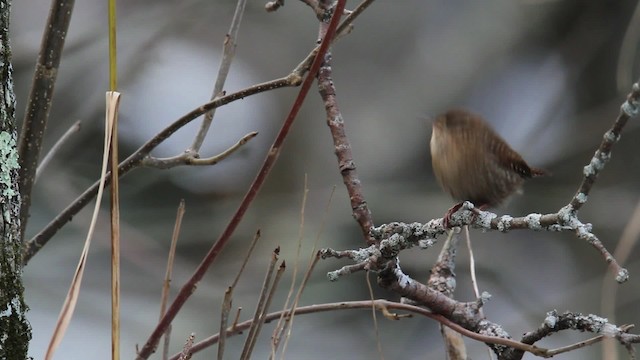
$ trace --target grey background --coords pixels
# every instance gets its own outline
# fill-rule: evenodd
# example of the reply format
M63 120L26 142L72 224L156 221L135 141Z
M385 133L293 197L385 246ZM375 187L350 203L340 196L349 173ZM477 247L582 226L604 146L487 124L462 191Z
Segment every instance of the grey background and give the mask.
M553 212L568 202L577 189L583 170L617 112L638 73L636 1L520 0L455 1L379 0L356 22L354 31L334 47L334 79L360 177L375 223L425 221L440 216L453 202L435 184L428 155L429 118L453 106L463 106L483 115L531 164L551 170L555 176L529 181L523 194L495 212L516 215ZM250 130L261 134L226 161L212 168L138 169L122 180L122 357L134 357L135 345L145 341L158 318L160 292L177 204L184 197L187 207L175 263L174 292L190 274L227 223L253 177L299 89L278 90L250 97L219 109L202 153L206 156L222 151ZM260 227L263 236L235 294L234 306L243 307L243 320L251 316L271 250L280 245L289 269L272 308L281 308L289 286L299 236L300 210L305 173L308 177L309 196L305 211L301 269L305 268L316 236L320 247L353 248L363 245L359 229L351 217L347 194L338 171L322 103L313 87L269 179L227 247L174 323L172 354L179 350L189 333L196 332L196 341L217 332L222 294L233 279L254 232ZM154 134L210 97L218 66L222 41L233 15L235 1L135 1L118 2L119 89L123 94L120 117L122 158ZM600 255L570 234L522 232L504 234L472 232L480 289L494 295L484 311L516 338L539 325L551 309L600 314L601 281L613 282ZM102 146L104 94L108 87L106 1L77 1L65 49L45 143L45 151L79 118L83 123L82 131L67 144L35 187L27 238L31 237L98 177ZM249 1L240 31L237 53L225 90L231 92L287 74L314 47L318 23L308 7L290 0L277 13L265 13L263 1ZM25 268L26 290L34 336L30 352L35 359L43 356L80 253L91 213L85 208ZM75 317L57 354L58 359L109 358L110 329L108 211L105 203L93 244ZM595 232L612 252L638 201L638 121L630 122L580 216L583 221L593 223ZM286 355L289 359L364 359L379 358L370 311L350 311L297 317ZM19 118L22 118L49 4L43 0L13 2L12 39ZM421 318L392 322L377 316L385 358L410 359L443 359L444 353L436 322ZM329 284L323 274L348 262L329 260L320 262L301 301L301 305L370 298L362 272ZM638 323L639 269L635 248L628 264L632 280L618 287L617 323ZM426 251L410 250L401 255L404 272L424 281L440 247ZM186 127L154 154L162 156L176 155L190 144L197 127ZM457 299L472 300L466 251L459 252ZM558 347L583 339L586 335L566 331L541 342L539 346ZM600 344L557 357L563 359L600 359ZM254 358L266 358L272 326L265 326ZM230 338L226 357L237 359L244 337ZM471 357L486 358L485 345L467 340ZM397 295L376 289L374 296L397 300ZM202 359L214 356L215 348L194 356ZM628 28L631 47L621 51ZM325 215L325 209L334 185L336 192ZM624 81L615 81L620 62Z

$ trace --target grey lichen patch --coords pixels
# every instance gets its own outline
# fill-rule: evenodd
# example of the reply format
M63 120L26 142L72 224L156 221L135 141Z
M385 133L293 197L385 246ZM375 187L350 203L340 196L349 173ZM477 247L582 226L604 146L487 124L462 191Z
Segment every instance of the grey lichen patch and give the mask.
M541 224L541 219L542 215L540 214L534 213L526 216L525 219L527 225L530 229L535 230L537 231L542 229Z
M548 312L546 317L544 320L544 325L550 329L554 329L559 320L557 312L555 310L553 311Z
M575 209L570 204L561 208L558 212L558 218L560 222L564 225L570 226L571 228L575 228L574 220L578 220L577 219L575 215Z
M422 249L427 249L435 245L435 241L432 239L423 239L418 241L418 246Z
M585 194L581 192L575 196L576 201L581 204L585 204L587 202L588 198L589 197Z
M482 228L486 229L490 229L491 227L491 223L497 216L496 214L489 212L483 212L476 216L476 224L480 225Z
M1 131L0 134L0 182L2 190L2 197L12 197L18 194L12 182L12 171L19 168L17 148L16 147L16 134L5 131Z
M478 300L482 306L489 302L492 296L491 294L485 291L483 291Z
M408 276L402 272L402 270L398 267L396 267L393 271L397 279L397 282L400 287L404 289L409 287L412 283L412 279Z
M372 256L374 256L379 255L379 251L374 247L376 246L371 246L367 248L361 248L357 250L353 250L352 254L353 256L352 258L355 263L358 263L363 262L367 260Z
M615 142L619 141L620 137L620 134L616 135L613 131L609 130L604 134L603 138L607 141L610 142Z
M508 215L502 215L498 221L497 226L497 230L501 232L506 232L510 229L513 219L514 218Z
M602 155L598 154L596 154L591 160L589 165L585 166L583 170L583 175L587 177L595 175L603 169L608 158L602 159Z
M622 283L626 282L629 278L629 274L628 270L624 268L617 272L615 279L618 283Z
M327 273L327 277L330 282L336 282L339 278L340 277L339 272L337 269L336 271L332 271Z
M628 100L624 102L621 106L621 109L627 116L631 117L635 117L639 112L639 105L640 105L636 99L632 97L631 102ZM638 84L636 83L634 84L633 85L633 91L636 92L638 91Z

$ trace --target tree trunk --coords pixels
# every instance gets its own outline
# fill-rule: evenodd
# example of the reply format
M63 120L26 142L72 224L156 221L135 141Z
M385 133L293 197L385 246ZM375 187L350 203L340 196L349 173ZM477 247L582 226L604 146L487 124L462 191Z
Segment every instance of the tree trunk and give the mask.
M15 96L13 86L10 43L9 38L10 0L0 0L0 214L1 218L0 235L0 359L26 359L29 342L31 338L31 331L25 315L27 309L23 296L21 249L22 247L20 229L20 196L18 185L17 129L15 115Z

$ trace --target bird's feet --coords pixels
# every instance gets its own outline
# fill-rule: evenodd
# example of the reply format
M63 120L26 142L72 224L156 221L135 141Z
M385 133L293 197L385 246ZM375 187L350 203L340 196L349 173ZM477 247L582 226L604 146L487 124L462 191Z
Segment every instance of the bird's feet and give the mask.
M462 206L464 202L461 202L453 206L447 211L443 217L443 227L446 229L450 229L453 214L457 212Z

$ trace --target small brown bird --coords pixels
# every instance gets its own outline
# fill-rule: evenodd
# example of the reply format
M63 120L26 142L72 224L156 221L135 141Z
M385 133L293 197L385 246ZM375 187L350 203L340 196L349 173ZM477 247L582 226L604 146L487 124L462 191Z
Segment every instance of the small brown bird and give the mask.
M454 109L438 116L434 122L430 146L434 173L442 188L456 200L462 202L449 209L444 218L444 226L448 227L451 215L461 207L463 201L469 201L479 208L484 209L498 205L515 192L519 191L525 179L539 176L548 175L548 171L530 167L517 152L510 147L480 116L464 110Z

